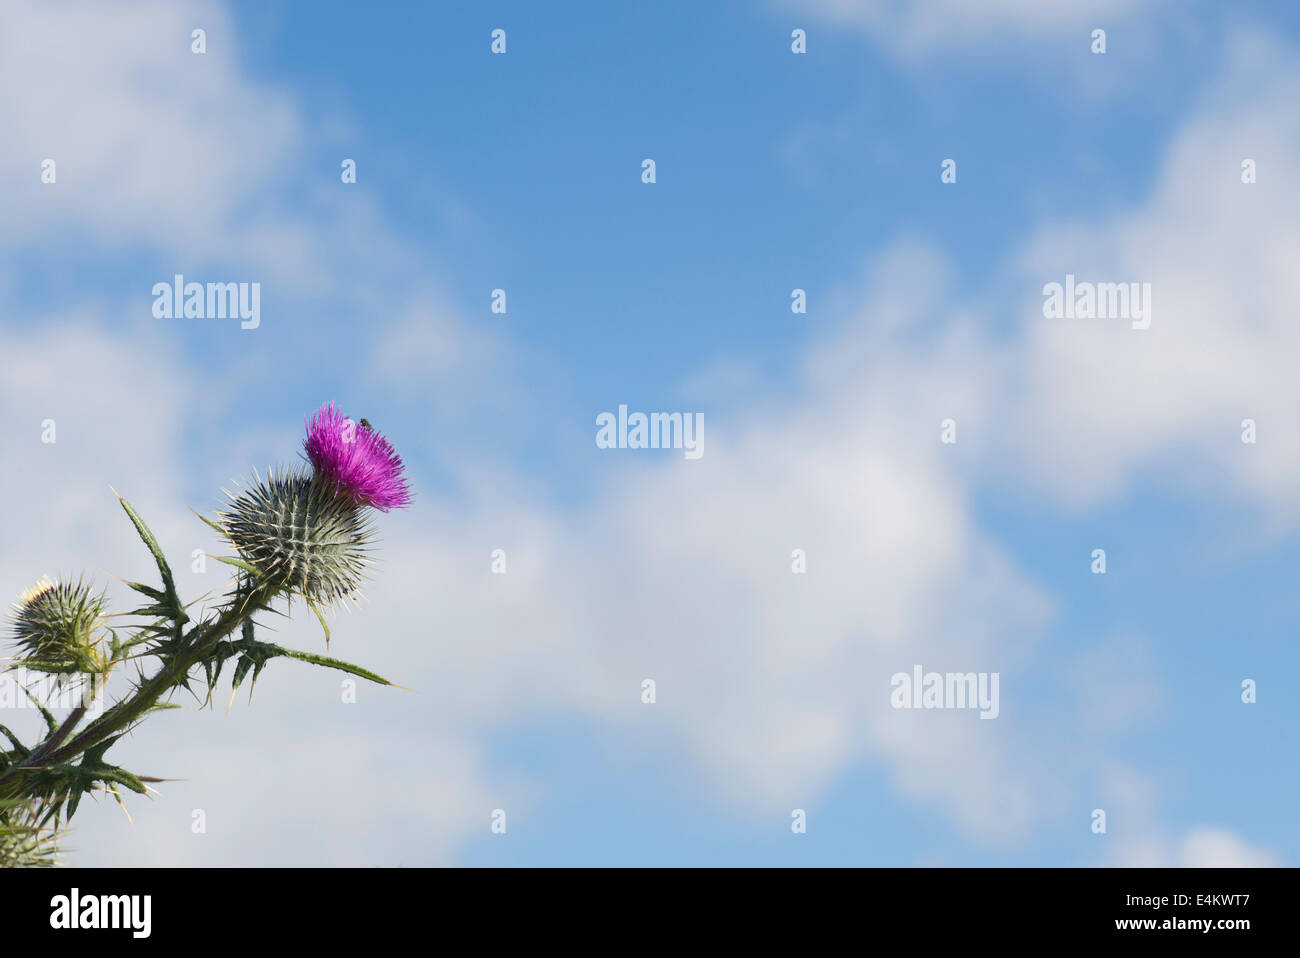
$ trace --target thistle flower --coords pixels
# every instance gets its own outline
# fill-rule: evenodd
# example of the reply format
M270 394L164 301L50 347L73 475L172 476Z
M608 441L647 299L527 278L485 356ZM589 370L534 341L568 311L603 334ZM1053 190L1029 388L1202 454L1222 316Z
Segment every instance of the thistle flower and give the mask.
M373 540L371 528L358 503L335 494L333 487L302 471L277 475L270 473L264 482L259 477L237 496L228 494L229 507L218 513L219 526L241 557L275 587L329 605L357 591L369 562L368 551Z
M308 420L304 449L318 479L340 496L360 505L370 506L384 512L409 505L412 499L406 481L402 476L403 462L387 439L364 420L354 425L332 401L321 406Z
M97 648L99 641L95 634L102 621L106 602L104 594L92 595L90 584L79 578L76 582L58 582L44 577L24 592L14 607L13 636L25 661L24 666L33 670L55 673L96 672L100 664Z

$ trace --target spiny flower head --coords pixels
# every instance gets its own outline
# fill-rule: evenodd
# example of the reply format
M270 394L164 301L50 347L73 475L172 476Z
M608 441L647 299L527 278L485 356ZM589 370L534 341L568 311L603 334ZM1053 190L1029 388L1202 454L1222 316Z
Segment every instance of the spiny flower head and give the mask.
M56 857L58 850L55 829L42 827L40 823L40 804L34 801L21 802L0 800L0 868L19 867L50 867L57 864Z
M228 508L218 513L218 525L246 563L254 567L265 581L277 589L330 605L357 592L370 560L368 555L373 539L368 521L359 504L336 494L331 487L303 470L277 474L269 472L265 482L258 477L237 495L228 493Z
M318 479L339 495L359 505L370 506L384 512L409 505L412 497L403 475L403 462L387 439L364 420L355 425L332 400L322 406L308 420L304 449Z
M53 581L44 577L24 592L13 608L13 636L25 661L24 666L36 671L64 673L97 671L100 665L97 650L99 640L95 633L102 623L106 601L105 596L92 594L91 585L80 578L76 581Z

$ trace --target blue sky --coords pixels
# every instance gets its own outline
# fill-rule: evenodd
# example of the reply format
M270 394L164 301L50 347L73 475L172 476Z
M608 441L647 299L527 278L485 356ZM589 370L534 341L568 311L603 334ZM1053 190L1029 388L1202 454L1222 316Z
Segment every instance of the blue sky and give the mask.
M380 521L387 548L366 603L333 625L338 650L420 691L339 704L333 678L270 668L251 707L163 716L119 747L130 768L184 780L124 817L105 802L78 815L74 864L1122 865L1297 862L1294 698L1300 389L1293 381L1296 229L1300 13L1281 5L1105 0L1045 11L1029 0L977 15L970 4L792 0L770 3L538 4L127 3L11 6L0 18L7 97L0 347L9 357L0 409L13 465L3 490L30 503L6 547L0 577L15 595L35 576L77 566L138 577L148 572L105 491L109 483L140 506L178 557L210 544L187 508L210 509L231 478L295 458L303 415L327 398L377 423L408 461L418 503ZM1001 716L891 711L889 678L912 667L1001 673ZM1042 316L1042 288L1066 275L1153 284L1153 327ZM704 414L706 455L596 448L594 419L618 407ZM153 317L150 287L179 273L193 280L261 282L262 324ZM196 595L219 584L211 570L181 583ZM285 637L315 649L320 636L300 622ZM192 809L211 810L208 835L189 831ZM1259 421L1258 445L1239 441L1243 418ZM38 442L44 418L58 421L58 444ZM58 160L57 184L39 182L43 158ZM807 550L809 573L791 575L793 548ZM791 809L807 811L808 834L791 834ZM509 813L507 835L488 831L495 808ZM1239 181L1245 157L1259 161L1258 183ZM791 314L793 288L807 290L808 313ZM955 446L938 439L945 417L959 424ZM638 699L644 677L659 684L654 706ZM1089 572L1094 548L1107 550L1107 574ZM191 29L206 29L207 53L190 52ZM492 29L507 31L507 53L489 52ZM807 54L791 53L792 29L807 30ZM357 183L340 183L342 159L357 161ZM506 576L489 570L495 548L510 557ZM957 183L939 182L943 159L956 159ZM1239 701L1245 678L1259 682L1256 704ZM1107 30L1106 54L1089 52L1095 27ZM494 288L507 290L507 314L490 312ZM1107 809L1107 834L1089 830L1095 808Z

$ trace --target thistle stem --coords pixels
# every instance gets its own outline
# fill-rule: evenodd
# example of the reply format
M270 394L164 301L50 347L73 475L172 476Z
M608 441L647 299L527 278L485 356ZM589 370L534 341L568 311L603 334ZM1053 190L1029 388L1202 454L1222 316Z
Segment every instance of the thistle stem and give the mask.
M80 706L73 710L57 730L38 747L29 760L33 764L40 764L49 753L58 748L72 731L81 721L87 710L85 706Z
M84 706L75 710L55 733L29 757L12 765L0 774L0 786L14 778L25 768L64 763L123 731L155 705L161 697L180 684L194 667L214 651L218 644L242 624L254 593L241 590L233 598L231 604L211 623L199 623L188 632L190 643L139 687L133 695L117 703L65 744L60 744L85 714Z

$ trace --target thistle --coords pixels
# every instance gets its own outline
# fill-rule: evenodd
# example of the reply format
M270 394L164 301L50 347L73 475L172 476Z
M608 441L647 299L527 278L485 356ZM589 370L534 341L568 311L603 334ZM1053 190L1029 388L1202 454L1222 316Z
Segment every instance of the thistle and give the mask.
M56 865L57 842L52 829L42 828L37 818L38 804L34 802L23 804L9 802L0 804L0 866L19 867L50 867Z
M230 497L229 507L218 514L218 525L242 558L276 589L329 605L355 593L361 584L373 538L371 524L358 505L349 498L339 496L331 485L303 472L277 475L271 472L265 481L257 479L240 495Z
M99 640L95 632L102 626L106 600L104 595L93 595L89 584L80 578L75 582L53 581L44 577L25 591L15 605L12 632L25 668L46 673L98 673L102 665L98 650Z
M304 449L318 480L330 486L336 494L357 504L369 506L384 512L409 505L412 499L406 481L402 476L403 462L389 442L364 419L354 425L333 402L327 402L308 419Z
M22 595L15 607L12 635L19 649L18 664L30 670L82 677L98 690L115 667L128 664L139 673L125 696L93 714L85 698L61 723L46 706L39 706L46 721L45 737L29 745L0 724L0 867L49 864L60 834L85 794L109 793L122 802L121 788L143 795L157 779L140 776L107 761L106 751L153 712L177 706L169 700L179 690L190 691L206 705L226 663L233 661L232 696L247 678L250 689L270 660L287 658L342 671L386 686L393 683L357 665L259 640L257 619L278 600L302 596L325 626L319 605L330 605L356 593L368 565L373 542L370 508L386 511L411 502L401 460L387 440L363 420L359 430L330 402L309 420L306 451L313 468L257 476L226 503L211 526L233 546L239 557L217 557L238 570L225 602L194 622L179 595L171 568L151 530L129 502L118 500L156 563L160 584L124 583L147 601L116 616L126 624L105 625L106 598L83 580L60 582L43 579ZM151 657L158 665L150 675L142 664ZM192 690L195 679L206 685L206 695Z

